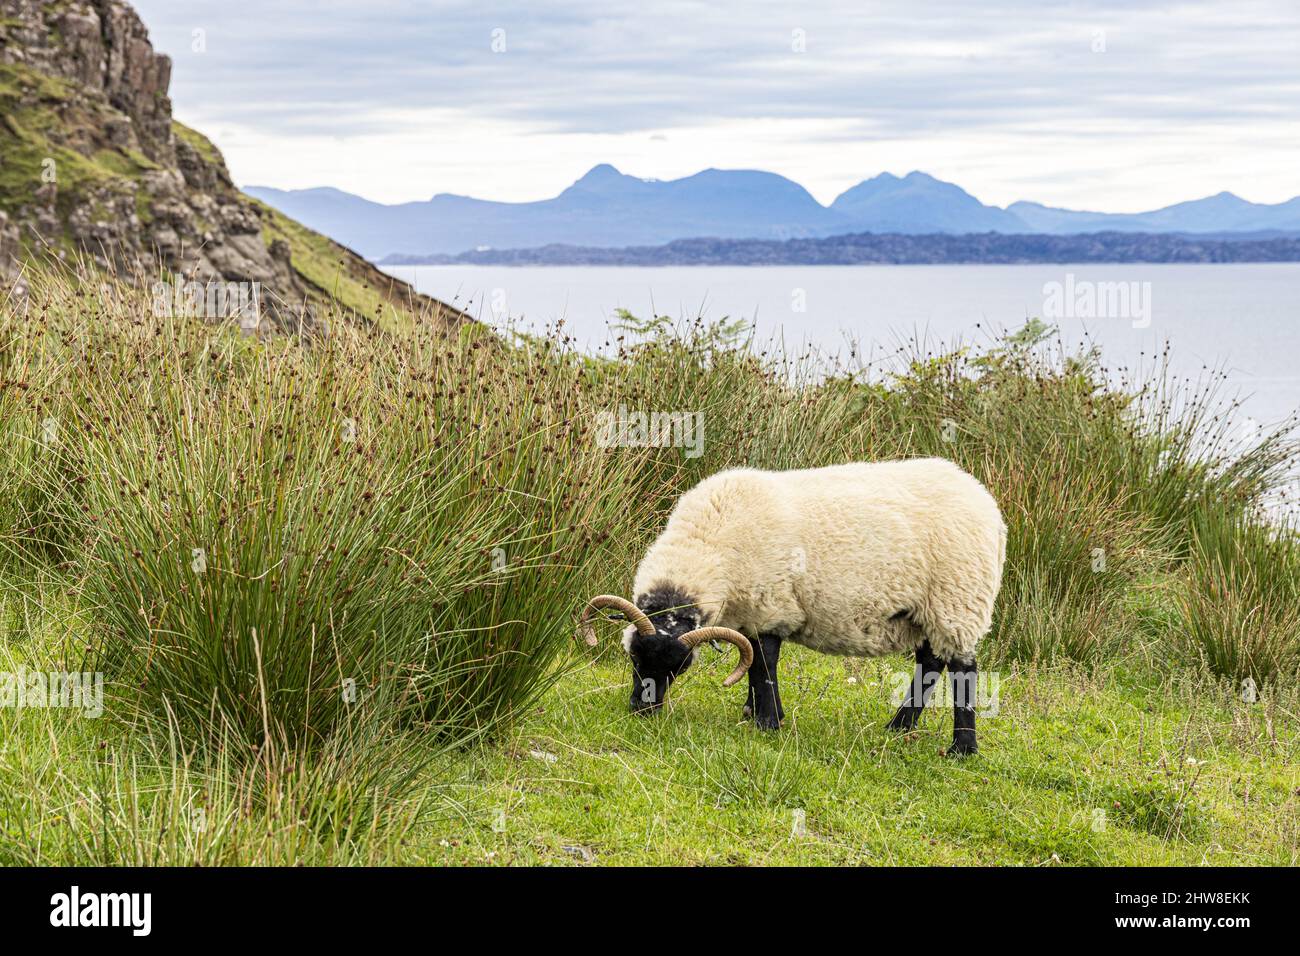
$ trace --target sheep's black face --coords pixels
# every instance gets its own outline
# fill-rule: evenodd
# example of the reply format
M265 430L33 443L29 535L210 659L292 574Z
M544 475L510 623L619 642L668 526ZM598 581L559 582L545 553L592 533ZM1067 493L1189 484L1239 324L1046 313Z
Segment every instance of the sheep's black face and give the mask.
M664 588L639 596L635 602L649 617L656 627L655 636L644 636L634 632L627 643L627 650L633 666L633 681L629 704L633 713L652 714L663 706L670 684L690 666L693 660L693 651L685 646L678 638L699 626L700 618L692 600L680 590Z
M675 638L658 634L652 638L638 635L632 639L629 650L633 666L633 679L630 704L632 712L646 714L658 710L663 704L672 681L689 667L693 658L693 652Z

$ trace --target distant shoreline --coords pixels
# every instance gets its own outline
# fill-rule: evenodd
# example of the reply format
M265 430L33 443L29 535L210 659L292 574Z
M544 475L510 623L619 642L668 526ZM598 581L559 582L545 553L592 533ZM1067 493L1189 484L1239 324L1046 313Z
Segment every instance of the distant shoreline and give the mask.
M1199 235L1104 232L1070 235L981 233L960 235L938 234L919 235L859 233L834 237L781 240L700 238L677 240L663 245L608 248L553 244L535 248L474 250L457 254L391 255L377 261L381 266L446 265L537 266L739 266L842 265L910 265L1141 264L1300 263L1300 234L1229 234Z

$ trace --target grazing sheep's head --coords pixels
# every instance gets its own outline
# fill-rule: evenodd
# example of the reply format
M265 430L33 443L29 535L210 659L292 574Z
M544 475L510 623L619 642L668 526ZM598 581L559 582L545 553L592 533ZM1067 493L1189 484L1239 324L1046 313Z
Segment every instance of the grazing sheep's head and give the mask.
M636 604L654 626L654 635L642 635L633 624L624 631L623 645L632 663L633 677L630 705L632 712L647 714L659 709L666 698L668 688L679 675L689 668L694 659L695 647L685 643L680 639L700 626L700 613L688 596L679 590L671 588L660 588L637 597Z
M609 607L618 610L631 624L624 634L623 644L633 664L633 683L629 703L633 713L651 714L663 706L670 684L692 664L696 647L707 641L720 640L735 644L740 656L740 663L722 683L730 687L745 674L753 660L753 651L748 639L730 628L700 626L701 615L694 603L679 590L664 588L639 596L636 604L612 595L601 595L588 602L580 617L579 632L588 645L595 646L597 640L589 622L592 615L601 608Z

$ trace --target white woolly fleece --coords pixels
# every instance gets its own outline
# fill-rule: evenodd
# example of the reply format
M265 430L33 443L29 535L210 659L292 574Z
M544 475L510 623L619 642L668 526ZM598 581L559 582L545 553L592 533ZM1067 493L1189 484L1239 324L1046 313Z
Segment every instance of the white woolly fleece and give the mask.
M844 465L780 472L738 468L713 475L679 498L665 529L640 563L634 582L634 598L664 585L676 586L697 601L706 624L727 625L751 637L770 632L824 653L871 657L915 649L927 637L936 656L970 662L979 641L988 632L1004 564L1006 529L996 502L980 482L947 460L934 458Z

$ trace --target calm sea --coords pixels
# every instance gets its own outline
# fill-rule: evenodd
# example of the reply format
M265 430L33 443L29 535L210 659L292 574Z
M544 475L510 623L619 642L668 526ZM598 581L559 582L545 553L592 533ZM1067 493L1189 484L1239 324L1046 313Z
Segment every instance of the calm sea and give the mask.
M860 355L883 356L914 337L933 344L958 341L984 345L996 331L1016 329L1029 317L1040 317L1058 327L1069 344L1091 337L1110 368L1145 369L1168 343L1173 373L1196 379L1207 368L1227 372L1226 389L1241 394L1243 428L1266 427L1300 409L1300 264L1138 265L673 267L514 267L448 266L389 267L386 271L413 283L419 291L450 301L491 324L541 331L560 319L584 349L604 351L608 323L620 307L643 317L652 313L680 319L732 317L753 322L760 343L780 337L789 352L808 344L844 356L854 342Z

